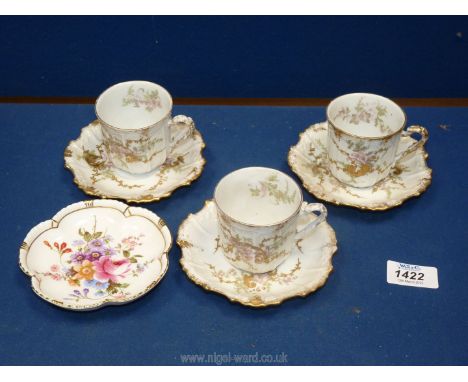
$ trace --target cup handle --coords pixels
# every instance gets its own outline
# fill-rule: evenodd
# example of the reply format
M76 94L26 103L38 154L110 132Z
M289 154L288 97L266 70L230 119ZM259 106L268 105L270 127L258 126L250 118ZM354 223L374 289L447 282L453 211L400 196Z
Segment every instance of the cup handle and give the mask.
M178 115L173 117L170 123L171 139L170 147L172 148L182 141L193 135L195 127L195 125L192 118L188 117L184 115Z
M310 221L302 226L297 228L297 233L301 233L307 229L313 229L321 223L326 220L327 214L327 209L323 204L319 203L309 203L303 202L302 207L300 213L304 215L307 214L313 214L317 216L314 220ZM315 212L319 212L319 215L315 214Z
M400 160L412 152L421 147L427 142L428 138L428 132L426 128L416 125L408 127L405 131L402 132L401 137L411 136L413 134L418 134L422 137L420 140L415 142L409 147L405 150L397 154L395 162Z

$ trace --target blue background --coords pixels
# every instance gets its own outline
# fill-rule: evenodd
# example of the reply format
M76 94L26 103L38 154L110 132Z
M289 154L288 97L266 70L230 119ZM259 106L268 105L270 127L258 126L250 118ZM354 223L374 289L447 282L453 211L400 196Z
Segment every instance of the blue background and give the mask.
M38 298L30 288L30 279L20 271L17 262L19 245L31 227L49 218L66 205L89 198L73 184L71 173L64 169L63 151L68 141L77 137L82 127L94 119L92 105L4 105L0 106L2 196L0 204L3 226L0 231L2 284L0 291L0 364L132 364L181 364L181 354L268 354L287 353L288 364L341 364L440 365L468 363L467 214L467 169L468 108L407 108L409 123L420 123L429 129L429 164L434 170L433 183L425 193L395 209L384 212L367 212L329 205L329 221L336 231L339 249L334 258L334 271L323 288L306 298L293 299L279 306L258 310L231 303L224 297L204 291L185 276L179 264L180 250L175 245L170 253L170 265L167 275L151 293L129 305L105 308L94 312L73 312L60 309ZM198 211L212 194L215 185L223 175L239 167L258 165L274 167L291 174L286 158L289 147L297 142L299 133L310 124L325 119L324 108L213 107L177 106L175 112L192 116L205 139L207 164L202 176L189 187L179 189L168 199L145 206L165 219L173 234L187 214ZM386 283L386 263L388 259L438 268L440 288L436 290L390 285ZM306 201L315 201L312 196L304 192ZM440 123L449 125L449 131L439 128Z
M391 97L468 97L468 17L153 17L140 17L0 17L0 96L96 97L102 90L114 83L131 79L146 79L162 84L176 97L301 97L324 98L357 91L373 92Z

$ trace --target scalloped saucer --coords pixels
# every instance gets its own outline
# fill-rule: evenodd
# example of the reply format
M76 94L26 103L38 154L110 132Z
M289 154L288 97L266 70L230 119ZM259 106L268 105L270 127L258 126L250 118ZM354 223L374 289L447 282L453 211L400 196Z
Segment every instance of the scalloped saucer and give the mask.
M327 167L327 122L323 122L312 125L301 134L299 141L296 145L291 147L288 156L288 162L291 168L299 177L307 190L319 199L339 205L344 205L367 210L386 210L400 205L408 198L419 195L427 189L431 182L432 171L425 162L428 155L423 147L406 156L399 161L389 176L372 187L364 188L355 188L342 183L332 176ZM402 137L400 141L399 150L403 150L410 146L414 140L410 137Z
M304 297L324 285L332 269L332 257L337 248L335 232L329 224L324 222L315 228L297 235L295 248L292 253L276 270L261 274L255 274L239 270L227 262L218 246L218 233L216 208L213 201L207 201L202 209L195 214L190 214L181 225L179 229L177 242L181 249L182 255L180 262L184 271L193 282L207 290L222 294L230 300L252 307L264 307L270 305L276 305L287 299L298 296Z
M158 284L168 269L168 253L172 244L171 234L165 222L149 210L138 207L130 207L123 203L113 200L90 200L69 205L60 211L51 219L41 223L30 230L20 247L19 266L30 277L33 291L44 300L63 308L73 310L92 310L107 305L122 304L135 300L151 290Z
M157 201L171 195L173 191L179 187L188 185L200 176L206 160L202 157L202 151L205 145L200 132L194 128L192 135L176 144L165 163L150 173L138 175L128 173L115 168L107 157L102 139L101 126L97 120L82 129L80 137L76 140L69 143L64 153L65 165L74 175L74 182L87 194L104 198L113 198L122 199L128 202L148 202ZM183 136L190 127L186 125L177 130L171 139L176 140L178 136Z

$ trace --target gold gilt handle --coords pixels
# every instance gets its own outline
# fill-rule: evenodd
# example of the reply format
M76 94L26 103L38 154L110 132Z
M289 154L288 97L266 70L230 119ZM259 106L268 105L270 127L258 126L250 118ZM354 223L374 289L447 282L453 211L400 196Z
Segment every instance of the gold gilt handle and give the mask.
M321 223L326 220L327 214L327 209L323 204L319 203L309 203L303 202L301 210L301 214L315 215L315 218L306 224L302 226L297 228L297 233L303 232L308 229L313 229Z
M192 135L196 126L191 118L184 115L176 115L172 120L170 124L171 136L171 146L172 148L182 141L186 139Z
M421 136L420 140L415 142L409 147L403 151L396 155L396 161L400 160L412 152L421 147L427 142L428 138L428 133L427 129L421 126L415 125L409 127L404 131L402 132L401 136L403 137L410 136L414 134L418 134Z

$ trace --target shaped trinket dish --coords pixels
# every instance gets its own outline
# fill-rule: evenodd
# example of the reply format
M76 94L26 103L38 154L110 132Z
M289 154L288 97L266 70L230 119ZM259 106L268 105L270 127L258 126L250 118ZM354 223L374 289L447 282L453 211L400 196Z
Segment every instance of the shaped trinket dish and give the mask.
M142 296L157 285L168 269L168 253L171 247L172 239L168 228L163 220L147 209L129 206L115 200L90 200L70 205L60 211L51 219L37 225L28 233L20 249L19 266L31 278L32 288L35 293L46 301L66 309L75 310L92 310L107 305L128 303Z
M328 169L327 143L328 129L327 121L310 126L307 130L300 134L299 142L289 150L288 161L291 168L303 182L303 186L318 199L336 204L349 206L367 210L386 210L400 205L409 198L420 195L430 185L432 177L432 171L426 164L427 154L423 146L403 157L396 163L387 177L370 187L360 188L347 185L337 180ZM398 149L398 153L402 153L414 144L415 140L408 136L402 136Z
M131 174L116 168L108 158L104 144L100 123L96 121L83 128L80 137L76 140L70 142L64 153L65 165L74 175L74 182L87 194L103 198L113 198L122 199L128 202L152 202L170 196L175 189L190 184L201 175L205 162L202 153L205 144L199 131L194 128L193 122L190 118L188 123L181 123L171 136L172 141L176 142L167 159L161 166L146 174ZM193 132L186 136L189 129Z
M208 200L202 210L195 214L190 214L181 225L179 229L177 242L182 251L181 264L184 271L193 282L207 290L219 293L225 296L230 300L252 307L263 307L271 305L276 305L287 299L298 296L304 297L324 285L332 269L332 257L337 248L335 232L326 221L311 229L306 229L296 235L292 252L287 259L272 271L265 273L252 273L240 270L229 263L223 254L220 244L220 239L218 229L218 218L215 203ZM307 224L313 214L301 215L302 224ZM303 203L302 209L307 209L307 203Z

